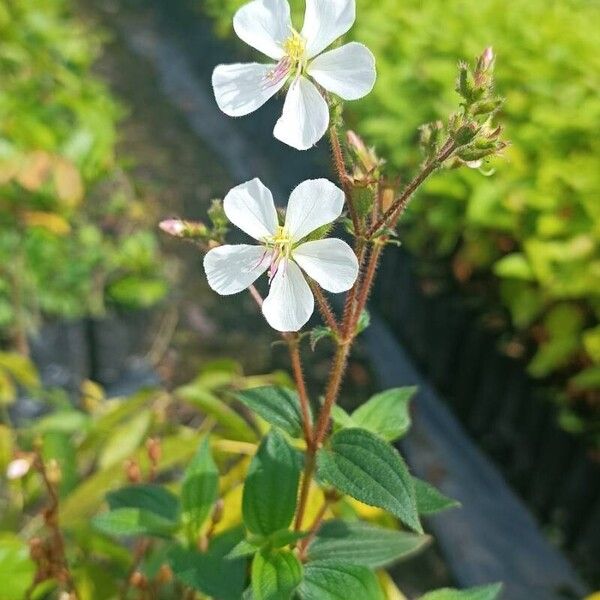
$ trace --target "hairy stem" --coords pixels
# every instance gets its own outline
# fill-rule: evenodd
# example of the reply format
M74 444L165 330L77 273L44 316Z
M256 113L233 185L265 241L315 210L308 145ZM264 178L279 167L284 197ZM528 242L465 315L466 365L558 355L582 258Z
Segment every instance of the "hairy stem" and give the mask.
M303 520L307 505L310 488L316 465L316 448L313 444L307 449L304 472L303 470L302 480L294 526L294 531L300 531L302 528Z
M328 301L319 285L314 281L310 279L309 284L317 302L318 308L325 323L331 328L333 332L337 334L339 330L338 324L335 316L330 306Z
M286 336L294 377L300 400L300 404L302 416L302 422L305 440L308 448L312 448L313 443L312 420L310 410L310 403L306 387L302 368L301 357L299 347L299 340L297 335Z
M361 230L360 221L355 208L349 184L349 177L347 172L339 137L339 134L336 125L331 125L329 132L330 142L332 150L334 164L339 181L345 193L349 213L353 224L355 235L359 237Z
M421 186L428 177L440 167L443 162L449 158L456 148L454 143L450 139L444 145L439 153L436 157L425 164L421 171L405 188L401 194L379 220L368 229L366 236L369 240L382 229L388 226L392 226L403 213L416 190Z

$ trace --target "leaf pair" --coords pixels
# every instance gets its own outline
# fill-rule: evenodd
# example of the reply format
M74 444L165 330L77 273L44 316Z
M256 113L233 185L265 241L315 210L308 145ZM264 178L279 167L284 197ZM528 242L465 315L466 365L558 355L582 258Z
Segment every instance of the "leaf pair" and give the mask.
M190 543L194 543L218 496L218 482L219 474L211 454L208 439L204 438L197 452L184 473L181 495L181 501L173 494L159 485L149 484L140 484L127 486L106 495L110 511L96 516L92 522L97 529L109 535L120 536L132 536L143 535L165 537L175 533L183 524Z

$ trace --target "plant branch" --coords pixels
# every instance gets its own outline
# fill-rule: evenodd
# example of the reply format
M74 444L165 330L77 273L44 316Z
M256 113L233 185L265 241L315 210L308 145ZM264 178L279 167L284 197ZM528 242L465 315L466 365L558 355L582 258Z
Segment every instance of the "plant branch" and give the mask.
M370 239L382 229L393 224L403 213L416 190L421 186L428 177L440 167L442 163L450 157L456 148L455 144L452 140L448 140L443 146L437 156L425 164L421 171L405 188L401 194L392 205L377 222L370 227L365 236Z
M313 443L312 420L310 410L310 403L306 387L302 368L301 357L299 347L299 340L297 335L288 334L284 336L287 342L295 381L299 396L301 409L304 435L308 450L312 448Z

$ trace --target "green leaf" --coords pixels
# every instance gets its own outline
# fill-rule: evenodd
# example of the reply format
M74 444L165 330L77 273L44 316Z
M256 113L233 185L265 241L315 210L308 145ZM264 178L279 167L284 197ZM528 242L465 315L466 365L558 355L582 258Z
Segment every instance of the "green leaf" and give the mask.
M502 588L502 584L497 584L482 586L465 590L460 590L445 588L428 593L421 597L421 600L494 600L498 598Z
M318 563L309 563L305 565L303 582L299 585L298 594L302 600L385 600L382 590L374 573L365 567L332 563Z
M178 498L173 494L164 488L158 485L146 484L136 484L127 486L111 492L107 493L107 501L111 511L126 508L130 508L139 509L156 515L174 523L178 522L180 509Z
M109 436L100 454L98 462L101 470L102 470L121 462L134 453L146 437L152 421L152 412L148 409L139 412L136 416L117 427Z
M14 352L0 352L0 367L9 372L13 379L25 388L32 389L40 387L40 380L35 366L30 359Z
M369 327L371 320L370 314L365 308L361 313L357 322L356 329L356 335L358 335L364 331Z
M285 550L263 551L257 553L253 559L251 576L253 596L254 600L289 600L302 579L302 566L300 562L292 552Z
M461 507L461 503L444 495L426 481L413 477L418 512L422 515L434 514L448 509Z
M181 493L182 513L182 519L190 541L196 539L200 529L211 511L214 504L218 497L219 473L211 453L208 439L206 436L202 441L196 454L186 469L184 474Z
M385 567L396 561L413 555L423 549L430 541L429 536L411 534L406 532L378 527L362 522L349 522L338 520L324 522L308 550L308 558L310 562L333 561L350 565L362 566L374 569Z
M255 442L256 438L256 434L248 423L234 410L204 386L200 384L193 383L179 388L175 391L176 397L198 408L203 412L213 417L220 425L227 436L237 441L251 442Z
M278 548L293 544L299 540L305 538L308 534L308 532L291 531L291 530L284 529L276 532L272 534L269 538L270 543L273 547Z
M243 539L228 553L227 558L231 559L238 558L246 557L254 555L260 548L260 546L255 544L248 540ZM260 541L264 540L260 537Z
M414 530L422 534L422 528L418 517L413 480L402 458L394 448L379 437L365 429L351 428L340 430L332 436L329 449L319 450L317 458L317 472L320 479L336 488L340 491L366 504L379 507L389 511Z
M174 532L177 528L177 524L154 513L135 508L121 508L95 516L92 520L92 525L98 530L108 535L115 536L127 536L150 535L162 537L167 536Z
M417 390L416 386L390 389L375 395L352 414L352 420L356 426L370 431L379 435L388 441L393 441L403 436L410 429L411 422L409 411L409 403Z
M272 429L259 446L258 450L249 467L243 491L242 508L244 523L250 532L259 535L267 536L282 529L286 529L290 524L295 512L300 472L300 467L297 453L276 429Z
M336 404L333 407L331 413L331 417L334 423L338 428L345 427L347 428L356 427L355 423L351 416L343 408Z
M239 600L242 595L246 578L246 561L242 559L229 559L228 555L242 539L242 530L238 527L217 536L212 540L207 552L202 553L194 549L186 549L179 546L174 547L169 553L169 563L176 578L184 584L202 593L220 600Z
M330 338L335 339L335 335L333 331L330 327L326 326L315 326L310 332L310 348L314 351L319 341L323 339Z
M28 545L15 535L7 533L0 534L0 588L2 591L2 598L5 600L21 600L26 597L26 593L32 583L36 570L36 566L29 556L29 549Z
M110 509L108 513L98 515L92 519L93 526L104 533L115 536L126 536L147 535L166 536L178 529L179 509L178 498L160 486L155 485L139 484L125 487L107 494L107 499Z
M236 399L273 426L279 427L293 437L302 437L302 419L298 395L293 391L286 388L273 386L266 386L239 391L235 395Z

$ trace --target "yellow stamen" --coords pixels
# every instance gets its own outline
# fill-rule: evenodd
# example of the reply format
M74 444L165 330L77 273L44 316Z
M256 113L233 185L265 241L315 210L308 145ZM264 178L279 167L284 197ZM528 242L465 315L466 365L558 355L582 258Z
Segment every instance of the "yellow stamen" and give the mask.
M286 54L292 61L295 64L303 63L305 60L306 42L302 36L297 31L292 29L292 35L286 39L283 44L283 48Z

